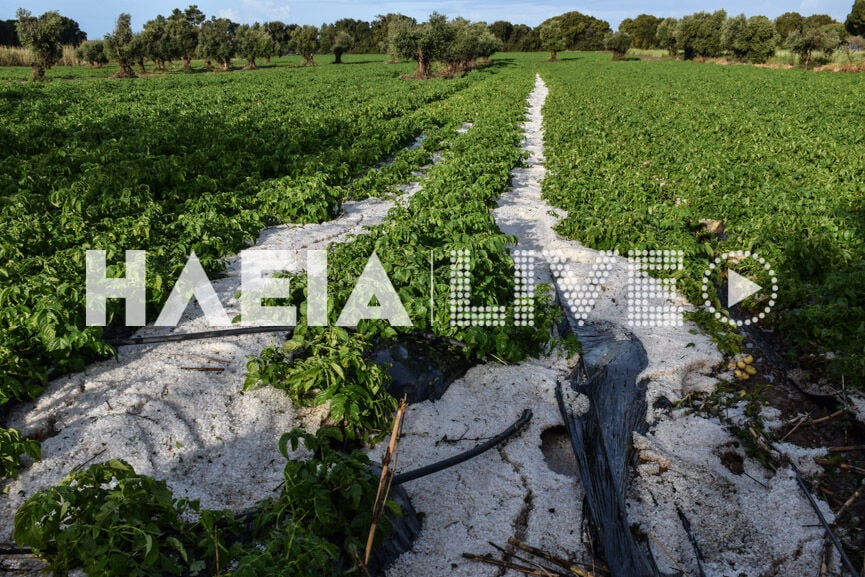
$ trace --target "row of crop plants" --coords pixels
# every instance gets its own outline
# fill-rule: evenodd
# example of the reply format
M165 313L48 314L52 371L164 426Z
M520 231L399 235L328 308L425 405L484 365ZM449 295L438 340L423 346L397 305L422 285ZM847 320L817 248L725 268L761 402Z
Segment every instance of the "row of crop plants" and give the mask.
M5 377L0 386L0 403L32 398L57 371L80 369L86 361L108 353L101 327L84 327L84 258L86 249L106 249L110 275L122 272L124 250L148 250L148 312L158 311L192 250L210 273L218 269L224 258L251 243L263 227L282 222L318 222L332 218L346 195L364 196L363 186L380 186L378 178L347 186L373 164L397 152L414 137L440 123L424 107L464 89L485 76L483 72L449 82L405 83L395 71L367 67L342 70L338 73L274 70L260 77L226 78L168 78L138 86L109 83L9 87L0 106L5 123L0 132L0 219L4 233L0 241L0 371ZM122 304L109 310L109 319L122 322Z
M202 511L196 502L175 498L164 482L136 474L127 463L115 460L72 473L62 484L33 495L16 514L15 540L40 552L58 575L79 567L94 575L203 575L218 572L228 575L332 575L362 571L360 558L370 523L377 482L363 452L349 447L382 439L397 403L386 391L388 374L368 359L369 349L377 339L395 338L407 328L394 329L385 321L362 321L356 329L299 326L285 346L268 348L249 364L247 386L277 386L299 404L329 403L330 422L316 432L294 431L284 434L279 449L287 459L284 490L280 497L259 503L253 513L239 516L227 511ZM383 224L346 243L330 247L328 279L333 324L373 250L379 256L417 331L460 340L469 356L493 355L503 361L517 361L548 346L554 311L545 298L535 298L536 327L513 328L513 264L507 249L515 240L499 231L490 213L496 197L509 187L509 171L522 161L520 124L532 78L526 67L491 72L448 97L428 102L422 111L428 121L440 128L434 140L444 154L443 160L429 169L422 188L406 206L396 205ZM472 303L508 305L501 323L484 327L457 327L449 323L453 313L446 304L450 294L451 254L453 250L472 251ZM347 186L322 181L314 198L375 195L423 160L424 153L404 153L387 170L371 172ZM313 453L309 461L290 460L288 451L302 444ZM305 285L301 275L293 285L299 310L305 310ZM429 306L431 261L436 309ZM469 120L473 129L458 136L455 128ZM384 523L378 539L388 534Z
M852 76L824 75L813 77L798 71L767 71L743 67L710 67L663 62L635 63L625 66L600 66L596 56L587 56L567 67L546 66L542 72L551 90L545 109L548 175L544 183L544 194L552 203L569 210L569 217L559 225L559 232L597 249L684 250L686 267L678 284L693 303L702 305L701 277L711 260L727 250L754 250L774 265L780 282L778 303L762 328L780 330L790 356L797 362L860 386L865 382L865 223L863 216L865 159L862 154L861 107L855 97L859 82ZM722 234L707 232L705 220L723 225Z

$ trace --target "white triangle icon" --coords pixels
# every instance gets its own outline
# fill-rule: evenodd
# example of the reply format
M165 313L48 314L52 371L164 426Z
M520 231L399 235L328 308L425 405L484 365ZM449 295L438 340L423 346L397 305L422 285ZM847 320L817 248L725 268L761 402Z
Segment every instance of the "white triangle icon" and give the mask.
M727 306L730 307L735 305L752 295L760 291L763 287L755 283L732 270L728 270Z

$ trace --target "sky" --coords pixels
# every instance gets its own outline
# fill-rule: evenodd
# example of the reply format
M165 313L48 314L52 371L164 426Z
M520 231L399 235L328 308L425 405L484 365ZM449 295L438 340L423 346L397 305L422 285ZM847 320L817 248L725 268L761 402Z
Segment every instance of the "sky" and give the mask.
M434 10L452 17L461 16L471 20L491 22L501 20L536 26L548 18L568 11L575 10L608 21L615 30L622 19L645 13L663 17L680 17L700 10L711 11L723 8L731 15L743 13L749 16L761 14L773 18L787 11L797 11L803 14L826 13L843 22L852 6L854 0L698 0L687 2L676 0L584 0L568 1L544 0L537 2L506 0L443 0L355 2L344 0L153 0L146 2L127 0L0 0L0 19L14 19L17 7L23 7L38 15L53 9L75 20L91 39L101 38L113 29L117 15L123 12L131 13L133 28L137 30L147 21L159 14L169 15L174 7L184 8L194 2L208 16L228 17L239 24L275 20L291 23L318 25L344 18L373 20L377 14L400 13L423 20Z

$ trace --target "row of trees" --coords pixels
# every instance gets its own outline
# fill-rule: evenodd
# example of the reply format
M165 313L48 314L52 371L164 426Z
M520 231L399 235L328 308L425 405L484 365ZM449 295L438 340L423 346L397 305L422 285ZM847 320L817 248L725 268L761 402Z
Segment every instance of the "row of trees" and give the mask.
M825 15L804 16L788 11L773 21L763 16L728 18L725 11L699 12L677 19L644 14L623 21L615 35L607 22L578 12L569 12L547 20L535 28L500 20L489 25L435 14L424 24L401 14L380 15L372 22L345 18L319 27L271 22L243 26L225 18L209 18L193 4L185 10L174 9L169 16L160 15L144 24L142 32L133 33L129 14L119 16L115 30L102 41L83 42L86 38L76 22L51 11L37 18L24 9L18 11L18 21L0 21L0 43L9 35L9 22L15 22L15 40L34 51L33 78L39 80L62 55L61 44L80 45L78 57L96 67L116 59L122 76L134 76L134 65L145 71L145 61L152 60L158 70L165 70L167 63L180 60L186 70L195 56L228 71L234 58L245 58L247 68L255 68L257 60L293 52L302 55L304 64L311 64L316 53L333 53L337 64L345 52L387 52L393 60L410 57L418 62L417 76L429 77L432 61L442 61L451 72L464 69L500 50L548 50L553 61L561 50L612 50L615 57L622 57L630 46L667 49L672 56L682 52L685 58L712 57L727 53L740 60L763 62L773 55L777 46L788 47L808 65L814 52L829 54L840 47L848 34L865 34L865 0L856 0L844 25Z
M643 49L656 48L667 49L672 56L682 51L686 59L720 56L725 53L743 61L764 62L775 53L776 48L787 48L801 57L806 66L810 63L813 53L818 52L830 55L846 42L851 42L848 36L859 36L865 33L865 0L857 0L844 25L825 14L804 16L796 12L786 12L773 21L763 15L746 18L744 14L729 18L723 9L712 13L698 12L679 19L669 18L664 19L651 15L643 14L633 19L624 19L618 29L629 36L633 46Z
M223 70L230 70L232 59L239 57L245 59L247 68L255 68L257 59L294 52L302 55L304 65L313 63L315 54L324 51L334 53L335 63L340 63L343 54L359 44L347 29L362 31L361 47L369 43L362 21L344 20L323 27L290 25L275 22L240 25L225 18L207 17L193 4L185 10L176 9L168 17L161 15L145 23L141 32L133 32L130 14L119 15L115 29L102 40L84 42L78 49L78 57L96 67L113 60L119 64L118 77L134 77L136 65L144 73L146 60L153 61L157 70L164 71L168 63L179 60L187 70L194 56L203 58L209 67L213 61ZM457 72L474 66L478 60L486 60L503 46L503 42L493 34L485 23L474 23L461 18L450 20L439 14L433 14L428 22L418 23L412 18L397 14L378 17L373 29L380 49L389 53L393 61L404 58L417 60L417 77L429 77L432 61L442 61L450 72ZM34 52L33 77L35 81L44 78L45 71L56 63L62 53L59 34L63 18L56 12L48 12L37 18L22 8L18 13L16 28L20 41Z

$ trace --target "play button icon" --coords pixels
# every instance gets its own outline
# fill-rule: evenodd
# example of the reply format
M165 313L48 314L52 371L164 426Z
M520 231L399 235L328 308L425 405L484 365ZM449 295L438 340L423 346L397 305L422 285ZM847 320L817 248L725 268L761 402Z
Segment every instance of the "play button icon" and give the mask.
M727 306L731 307L739 303L749 297L761 291L763 287L730 269L728 275L727 300Z
M778 280L771 264L758 254L747 251L730 251L722 254L712 262L704 273L701 286L705 309L717 319L734 327L743 327L757 323L768 315L776 303L778 296ZM748 259L755 261L748 264L750 279L731 269L731 265L739 267ZM764 291L767 292L746 305L739 304L747 299ZM726 303L720 303L722 291L726 283ZM759 278L770 290L753 281L752 278Z

